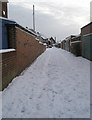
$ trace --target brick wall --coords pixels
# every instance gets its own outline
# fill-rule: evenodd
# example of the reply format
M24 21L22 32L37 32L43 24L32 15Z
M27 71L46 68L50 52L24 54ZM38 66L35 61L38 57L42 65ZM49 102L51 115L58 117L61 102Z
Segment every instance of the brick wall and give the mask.
M15 26L13 25L8 24L7 27L7 36L8 44L8 48L16 48L16 39Z
M0 64L2 67L2 89L4 89L11 81L16 75L16 53L17 52L14 51L10 52L2 53L2 62L0 62Z
M17 63L18 71L16 72L20 73L24 68L25 70L25 67L29 66L43 51L44 53L45 48L46 47L41 44L39 44L39 43L35 38L35 36L33 36L27 32L26 32L23 30L17 27L16 28L16 45L17 59Z
M81 27L81 32L82 38L81 36L82 40L82 55L83 57L92 61L92 22L82 28Z
M15 28L16 32L16 51L4 53L2 55L2 62L0 62L0 67L2 64L2 87L3 89L8 86L8 85L12 80L15 76L19 75L23 70L31 64L32 64L32 63L39 55L45 51L46 47L42 44L38 43L40 42L36 40L35 37L36 36L33 36L24 30L20 29L22 28L17 27Z
M92 33L92 22L82 28L81 29L81 34L84 35L91 33Z

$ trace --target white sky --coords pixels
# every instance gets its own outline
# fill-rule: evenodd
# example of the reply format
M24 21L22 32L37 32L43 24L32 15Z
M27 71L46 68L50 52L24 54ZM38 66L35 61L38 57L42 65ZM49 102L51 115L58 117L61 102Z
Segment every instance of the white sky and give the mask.
M35 9L36 25L36 30L42 33L48 37L52 36L54 37L56 36L58 40L61 40L68 36L72 34L79 34L80 32L80 28L89 23L90 21L90 1L92 0L49 0L49 2L46 0L13 0L9 0L9 18L13 19L16 21L20 24L24 26L28 26L28 27L32 28L32 7L33 3L35 5Z

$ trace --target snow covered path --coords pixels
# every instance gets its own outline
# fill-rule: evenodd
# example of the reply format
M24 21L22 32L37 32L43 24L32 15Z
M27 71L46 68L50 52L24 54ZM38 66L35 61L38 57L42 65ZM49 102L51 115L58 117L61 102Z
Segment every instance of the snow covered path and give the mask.
M3 101L3 105L2 103L3 111L3 117L6 118L89 118L90 116L90 62L87 60L81 57L76 57L70 53L67 52L61 49L54 48L50 48L45 51L35 62L18 77L16 77L13 81L8 87L8 88L3 91L3 97L2 95Z

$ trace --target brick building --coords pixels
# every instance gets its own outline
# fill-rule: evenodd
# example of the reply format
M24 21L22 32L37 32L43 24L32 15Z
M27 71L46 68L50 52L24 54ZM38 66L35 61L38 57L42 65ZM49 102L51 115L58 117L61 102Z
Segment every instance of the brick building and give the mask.
M82 56L90 60L92 60L92 22L90 22L90 23L81 28L82 44Z

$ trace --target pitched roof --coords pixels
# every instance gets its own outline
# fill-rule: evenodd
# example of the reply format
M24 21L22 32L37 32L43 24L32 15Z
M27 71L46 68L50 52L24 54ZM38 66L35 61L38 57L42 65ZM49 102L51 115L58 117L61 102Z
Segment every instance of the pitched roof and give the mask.
M90 25L92 25L92 22L89 23L81 28L82 29Z

